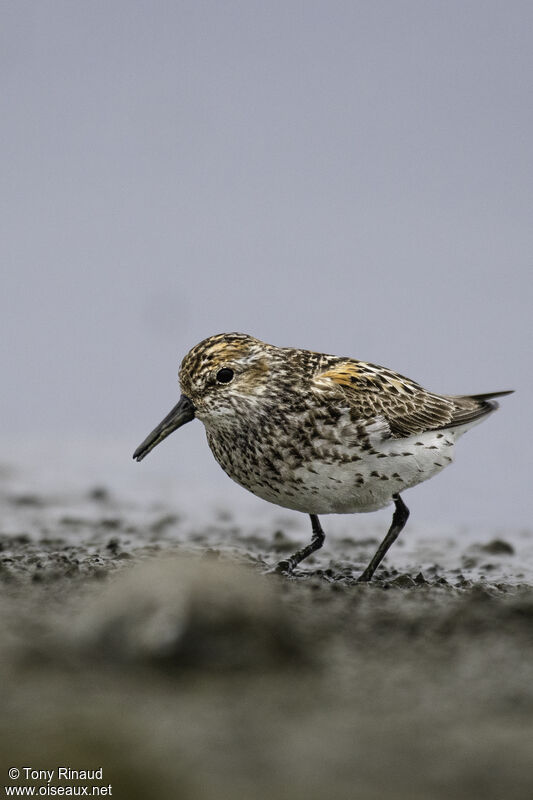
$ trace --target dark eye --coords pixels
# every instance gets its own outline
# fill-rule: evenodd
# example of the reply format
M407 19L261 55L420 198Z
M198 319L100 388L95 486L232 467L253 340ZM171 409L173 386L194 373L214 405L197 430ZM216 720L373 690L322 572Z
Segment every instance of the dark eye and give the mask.
M218 371L216 377L217 381L221 383L227 383L231 382L234 376L234 371L229 368L223 368Z

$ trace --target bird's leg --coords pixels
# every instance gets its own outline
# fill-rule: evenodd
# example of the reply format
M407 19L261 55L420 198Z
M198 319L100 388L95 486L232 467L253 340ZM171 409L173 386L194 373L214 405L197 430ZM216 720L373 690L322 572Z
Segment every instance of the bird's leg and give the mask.
M395 509L391 525L388 532L378 548L375 554L366 568L357 581L364 582L370 581L376 570L390 547L394 542L404 527L409 516L409 511L398 493L393 498L395 505Z
M314 552L322 547L325 539L325 535L320 524L317 514L310 514L313 532L311 542L307 545L296 552L287 559L280 561L276 566L275 571L282 574L289 574L293 571L294 567Z

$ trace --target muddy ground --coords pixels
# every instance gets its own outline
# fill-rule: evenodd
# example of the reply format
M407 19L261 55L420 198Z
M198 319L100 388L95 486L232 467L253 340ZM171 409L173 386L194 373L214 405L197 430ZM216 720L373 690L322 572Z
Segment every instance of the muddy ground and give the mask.
M0 502L0 597L1 793L4 785L42 785L43 781L9 780L8 769L103 768L103 779L81 783L111 786L113 797L200 800L298 798L439 800L533 798L533 594L528 563L532 533L486 533L462 543L460 539L407 539L410 549L398 543L370 586L355 581L376 545L378 536L328 538L327 547L292 579L265 573L268 566L299 547L303 539L289 527L261 523L252 528L226 512L213 517L211 525L197 527L170 505L133 506L101 486L71 496L16 491L5 474Z

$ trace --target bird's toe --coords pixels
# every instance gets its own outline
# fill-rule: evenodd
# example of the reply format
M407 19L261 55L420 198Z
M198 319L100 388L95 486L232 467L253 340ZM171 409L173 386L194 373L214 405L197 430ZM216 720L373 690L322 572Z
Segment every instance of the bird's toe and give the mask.
M291 575L293 572L293 565L289 559L285 559L280 561L270 570L273 574L284 575Z

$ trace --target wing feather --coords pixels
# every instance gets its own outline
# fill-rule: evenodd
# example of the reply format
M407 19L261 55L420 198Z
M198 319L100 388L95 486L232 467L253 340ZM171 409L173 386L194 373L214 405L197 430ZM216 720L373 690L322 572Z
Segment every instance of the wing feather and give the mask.
M374 364L348 359L332 359L318 371L314 378L315 387L320 390L332 391L341 396L347 401L354 419L369 420L379 416L387 422L392 438L403 438L427 431L442 429L473 422L494 410L498 405L489 398L507 392L470 396L451 396L439 395L425 390L422 386L400 374Z

